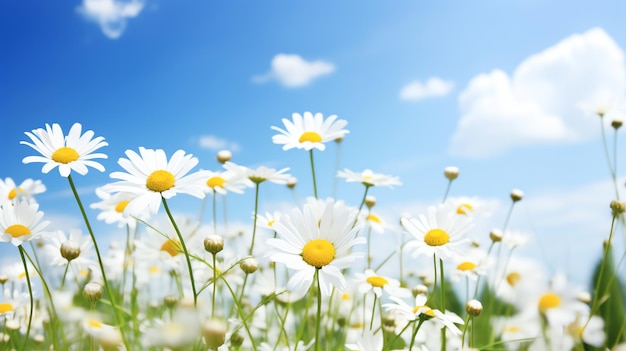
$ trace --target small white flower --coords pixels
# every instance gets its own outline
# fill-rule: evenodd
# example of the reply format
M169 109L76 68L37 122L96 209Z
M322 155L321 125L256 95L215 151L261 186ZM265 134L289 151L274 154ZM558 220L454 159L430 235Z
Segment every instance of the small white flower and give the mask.
M366 169L360 173L352 171L348 169L344 169L343 171L338 171L337 177L341 178L345 178L347 182L356 182L361 183L367 187L374 186L386 186L391 188L395 185L402 185L398 177L383 174L375 173L371 169Z
M285 126L286 130L273 126L270 128L281 133L273 136L272 139L275 144L283 144L283 150L287 150L294 148L309 150L315 148L321 151L325 150L325 142L332 141L345 136L350 131L343 129L348 123L344 120L337 120L337 115L332 115L325 119L321 113L317 113L314 115L310 112L304 112L304 114L294 113L292 115L293 122L283 117L282 121Z

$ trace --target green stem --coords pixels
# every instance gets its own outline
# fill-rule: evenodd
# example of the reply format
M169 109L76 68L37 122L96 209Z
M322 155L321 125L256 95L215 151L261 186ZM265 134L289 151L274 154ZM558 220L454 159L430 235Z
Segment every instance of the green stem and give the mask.
M594 291L594 295L593 302L589 316L584 326L583 325L583 330L587 327L592 317L597 311L600 306L603 299L602 291L600 291L601 282L603 278L605 267L607 263L608 257L608 253L610 249L612 237L614 230L614 225L618 215L614 215L612 219L610 232L608 241L606 243L604 251L603 257L598 276L597 275L596 283Z
M446 190L444 194L444 196L441 203L444 204L447 199L451 186L452 182L452 180L450 180L447 185Z
M256 183L255 192L255 200L254 213L253 228L252 239L249 251L248 255L252 256L253 255L253 251L255 240L257 224L258 208L259 191L260 183Z
M352 227L354 227L358 221L359 216L358 215L360 214L365 202L368 192L370 185L365 184L365 191L361 201L357 212L357 216L356 216L354 221L352 225ZM355 234L358 235L358 233Z
M166 200L163 196L162 198L162 202L169 218L176 232L184 252L187 265L190 276L191 285L193 294L194 304L194 308L197 304L197 296L193 271L191 264L190 256L187 249L184 239L171 213Z
M378 295L374 294L374 300L372 308L372 313L370 323L370 332L373 328L373 323L375 315L375 311L377 303L377 296Z
M214 318L215 312L215 303L216 293L217 273L216 258L216 254L212 254L213 262L213 289L212 300L211 313L211 317Z
M314 161L313 153L313 149L311 149L310 151L309 149L311 168L312 174L312 178L314 191L314 195L316 199L318 198L318 194L317 189L315 172Z
M103 282L106 292L109 297L114 313L117 322L119 326L121 336L126 349L130 350L125 334L124 329L122 325L123 319L117 306L116 297L111 289L107 279L99 248L93 231L87 216L83 205L70 174L67 178L68 179L70 186L78 205L94 246L100 270L101 270Z
M213 190L212 207L213 225L214 233L217 234L217 208L216 210L217 205L216 200L217 194L215 190Z
M439 263L440 263L441 287L441 310L445 315L446 309L446 305L445 296L446 298L445 283L444 274L443 259L440 258ZM444 351L446 350L446 340L447 342L446 333L446 327L441 328L441 337L442 339L441 350Z
M321 313L322 300L321 289L319 275L319 268L316 268L315 275L315 279L317 283L317 313L315 329L315 351L321 351L320 336Z
M23 344L20 350L25 350L27 344L28 344L30 333L32 321L33 314L34 302L32 288L29 273L29 268L28 268L24 253L24 250L22 246L19 246L19 250L21 259L25 270L25 274L28 288L29 292L30 305L29 310L28 322Z

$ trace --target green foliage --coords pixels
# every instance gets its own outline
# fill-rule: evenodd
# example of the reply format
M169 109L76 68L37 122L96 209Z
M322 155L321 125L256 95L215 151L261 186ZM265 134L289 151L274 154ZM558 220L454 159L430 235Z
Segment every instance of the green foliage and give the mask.
M592 287L598 287L594 295L593 305L600 304L596 311L591 311L603 318L605 324L606 340L606 346L612 347L620 342L626 341L623 328L626 323L626 290L623 283L618 275L616 270L613 256L612 247L608 246L604 268L602 270L602 258L597 264L592 279Z

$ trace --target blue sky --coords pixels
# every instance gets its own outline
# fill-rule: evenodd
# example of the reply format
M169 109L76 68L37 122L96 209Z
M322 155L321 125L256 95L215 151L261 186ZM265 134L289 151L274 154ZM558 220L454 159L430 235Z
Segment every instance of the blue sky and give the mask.
M485 238L489 229L501 226L508 208L508 192L517 187L527 194L514 214L509 228L530 235L535 239L527 251L555 271L566 271L574 280L585 282L610 226L609 202L614 198L599 132L600 124L591 111L602 104L613 108L607 118L619 117L626 90L626 70L623 51L626 46L625 4L614 1L578 2L562 1L447 1L434 2L290 1L245 2L93 0L54 2L7 1L0 16L0 113L1 177L42 179L49 191L38 198L46 214L80 226L67 183L56 171L41 175L39 165L22 165L22 158L34 152L18 142L26 139L24 132L58 122L67 130L76 121L107 139L105 173L91 170L87 176L74 178L89 204L95 200L92 189L109 181L108 174L119 169L115 163L126 149L163 148L170 154L180 148L197 156L203 169L220 169L214 155L219 148L232 149L235 162L248 166L288 167L299 180L298 195L311 195L308 155L296 149L285 152L271 142L272 127L295 112L320 112L347 120L350 132L340 147L340 166L359 171L366 168L399 177L404 184L394 189L372 189L388 222L396 223L401 213L416 214L441 200L446 184L441 172L447 166L458 166L462 174L453 186L451 196L471 198L481 208L484 219L475 229ZM333 144L325 152L315 154L321 196L332 196L337 150ZM262 191L268 211L292 197L288 189L269 185ZM234 195L232 217L246 221L252 209L253 194ZM363 188L341 182L336 195L357 206ZM189 207L200 203L191 198ZM624 172L618 161L618 176Z

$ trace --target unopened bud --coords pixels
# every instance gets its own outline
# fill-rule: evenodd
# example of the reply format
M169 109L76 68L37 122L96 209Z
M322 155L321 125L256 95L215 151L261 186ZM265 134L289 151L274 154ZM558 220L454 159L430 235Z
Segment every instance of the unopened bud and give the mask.
M11 331L15 331L20 329L20 325L19 321L14 319L9 319L11 320L6 320L4 326L7 330Z
M364 202L368 208L372 208L376 203L376 199L374 196L370 195L367 195Z
M98 342L103 350L119 350L120 346L123 344L123 340L121 336L121 332L117 329L113 328L103 328L98 335Z
M45 339L44 335L40 334L36 334L33 338L33 341L36 343L40 344L44 342L45 340Z
M222 320L211 319L204 323L202 330L203 335L208 349L216 349L220 346L224 344L227 330L226 324Z
M223 250L224 244L224 240L221 236L216 234L213 234L204 239L204 246L206 251L211 253L214 254L214 255Z
M69 240L62 243L60 249L61 256L67 260L68 262L73 260L79 256L81 252L80 247L75 241Z
M618 129L623 125L623 121L619 119L614 119L611 123L612 127L617 130Z
M7 275L0 275L0 284L3 284L7 282L9 278Z
M228 150L219 150L217 154L217 158L218 162L223 163L227 162L227 161L231 160L232 156L232 153Z
M247 258L246 258L240 262L240 267L244 273L249 274L251 274L255 272L258 268L258 261L253 257L249 257Z
M614 216L620 215L626 211L626 205L624 202L616 201L618 200L614 200L610 202L610 207Z
M168 308L172 308L175 307L178 303L179 301L178 296L174 295L168 295L163 298L164 305Z
M459 171L458 167L454 167L452 166L450 167L446 167L444 170L444 175L449 181L453 181L454 180L458 177L459 173Z
M489 234L489 236L493 243L502 241L503 234L502 234L501 230L497 229L493 229Z
M83 289L83 295L88 301L93 302L97 301L98 300L102 297L103 293L103 286L99 283L95 282L91 282L87 284L86 284L84 288Z
M517 189L515 189L511 191L510 195L511 199L515 202L522 200L524 194L521 190Z
M297 182L297 178L292 176L290 177L289 177L286 184L288 188L292 189L296 186Z
M467 302L465 307L468 314L469 315L473 317L479 316L483 309L483 307L480 301L474 299Z
M237 332L236 332L232 334L230 338L230 342L231 346L237 348L241 346L243 344L244 340L243 336L242 336Z
M412 288L412 293L414 297L418 295L427 295L428 293L428 287L425 285L423 285L419 284L421 285L417 285Z
M577 296L577 300L586 304L589 304L591 301L592 300L591 295L589 292L583 291L584 292L580 292Z

